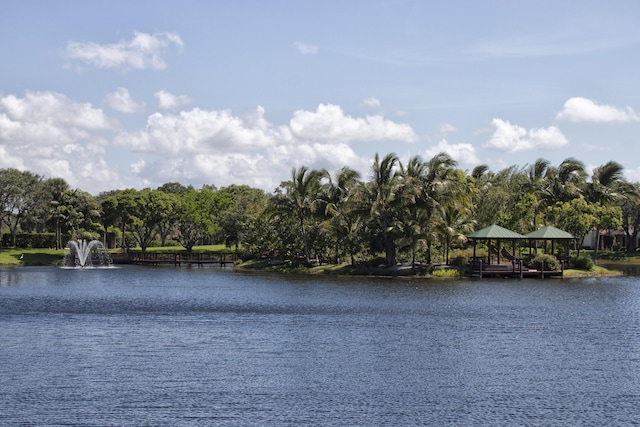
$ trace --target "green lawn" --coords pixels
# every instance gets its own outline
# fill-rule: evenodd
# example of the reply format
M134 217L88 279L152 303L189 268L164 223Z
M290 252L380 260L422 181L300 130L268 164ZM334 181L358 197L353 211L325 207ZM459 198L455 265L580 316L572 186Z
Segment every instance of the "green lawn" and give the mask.
M64 256L64 250L46 249L39 248L34 249L8 248L8 249L0 249L0 265L7 266L34 265L58 265L62 263Z

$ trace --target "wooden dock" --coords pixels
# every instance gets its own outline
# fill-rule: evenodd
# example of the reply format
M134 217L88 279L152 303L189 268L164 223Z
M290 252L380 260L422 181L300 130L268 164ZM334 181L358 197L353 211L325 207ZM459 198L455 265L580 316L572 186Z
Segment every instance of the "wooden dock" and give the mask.
M229 264L233 265L238 258L237 253L206 252L208 253L191 253L191 254L167 252L129 252L126 254L115 254L112 258L115 264L157 265L163 265L172 264L175 266L180 266L184 264L201 266L208 265L218 265L225 268Z
M470 263L469 268L469 276L476 277L480 278L487 277L529 278L538 278L542 279L556 277L563 278L564 266L564 261L561 265L561 270L545 270L544 265L539 269L531 269L524 266L521 260L512 262L508 264L489 264L485 263L481 260L477 259Z

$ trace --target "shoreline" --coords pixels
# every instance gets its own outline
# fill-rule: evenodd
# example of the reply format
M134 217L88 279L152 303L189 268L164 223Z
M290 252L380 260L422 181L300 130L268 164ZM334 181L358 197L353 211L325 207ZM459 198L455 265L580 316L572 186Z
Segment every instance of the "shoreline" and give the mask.
M400 264L390 268L384 267L362 266L353 267L349 263L337 264L326 264L309 267L293 267L282 264L274 265L262 260L254 260L234 264L233 268L242 271L258 271L268 273L274 272L284 274L317 275L360 276L444 280L451 279L462 279L467 277L464 269L448 266L440 266L434 270L429 266L418 264L414 266L408 263ZM11 249L0 250L0 267L41 266L62 266L65 250L43 249ZM591 271L569 269L564 271L563 278L567 279L576 278L611 277L630 275L640 275L640 262L636 260L611 261L607 260L600 260ZM433 270L443 272L438 274L432 274Z

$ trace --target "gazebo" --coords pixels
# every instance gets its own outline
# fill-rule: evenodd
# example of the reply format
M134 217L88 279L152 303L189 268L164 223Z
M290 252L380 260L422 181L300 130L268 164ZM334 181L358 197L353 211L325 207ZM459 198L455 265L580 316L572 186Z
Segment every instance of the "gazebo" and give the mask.
M524 239L525 236L495 224L484 228L468 235L467 238L472 239L473 241L473 260L477 259L476 252L477 240L487 240L489 249L489 253L487 261L487 265L491 263L491 241L495 241L497 248L497 263L500 264L501 248L501 242L506 241L512 241L512 256L515 257L516 251L516 241Z
M546 246L546 241L551 241L551 253L555 253L555 242L560 241L564 242L566 246L566 250L565 254L568 256L570 252L570 244L571 240L576 240L576 238L571 234L565 231L552 226L545 226L526 235L523 237L531 241L544 241Z

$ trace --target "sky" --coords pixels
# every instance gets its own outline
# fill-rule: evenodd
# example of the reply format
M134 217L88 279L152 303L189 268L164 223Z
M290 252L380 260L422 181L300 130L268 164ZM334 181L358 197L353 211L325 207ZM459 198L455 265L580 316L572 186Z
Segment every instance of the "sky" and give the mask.
M485 163L493 172L512 165L525 167L542 157L556 166L569 157L582 161L588 171L611 160L621 164L629 181L640 182L640 1L532 1L490 0L480 1L376 0L162 1L66 1L0 0L0 167L27 170L46 177L63 177L70 186L95 194L114 189L156 187L172 181L194 186L244 184L271 192L301 166L335 172L346 166L357 169L367 181L375 155L395 154L404 162L416 155L426 160L443 151L452 156L464 171Z

